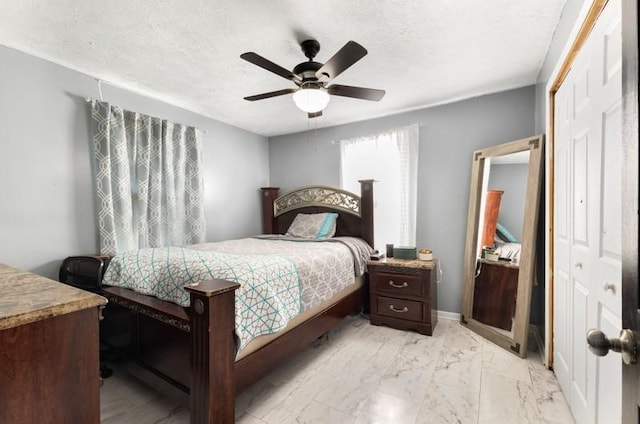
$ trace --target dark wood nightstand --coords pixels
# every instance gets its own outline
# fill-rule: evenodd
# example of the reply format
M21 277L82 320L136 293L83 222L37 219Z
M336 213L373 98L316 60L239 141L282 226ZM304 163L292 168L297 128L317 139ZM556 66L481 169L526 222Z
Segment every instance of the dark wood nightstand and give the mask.
M370 283L370 322L374 325L386 325L394 328L406 330L411 329L430 336L437 322L437 287L435 279L437 259L431 261L405 260L389 258L379 261L368 261L368 268Z
M473 309L472 318L488 325L511 331L515 314L519 271L519 265L501 261L495 262L482 260L480 271L475 280L473 299Z

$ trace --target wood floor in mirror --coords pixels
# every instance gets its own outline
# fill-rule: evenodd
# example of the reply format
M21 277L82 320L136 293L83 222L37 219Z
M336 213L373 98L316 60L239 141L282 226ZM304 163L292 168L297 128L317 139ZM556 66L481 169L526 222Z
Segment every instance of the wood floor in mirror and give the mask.
M372 326L365 318L359 316L346 318L341 325L285 365L274 370L236 398L236 422L246 424L319 423L403 423L570 423L574 422L554 374L543 366L535 342L528 343L530 351L526 359L518 358L455 321L440 319L431 338L415 332ZM179 397L167 392L161 393L126 372L115 364L113 376L105 379L101 391L101 423L106 424L189 424L189 411Z

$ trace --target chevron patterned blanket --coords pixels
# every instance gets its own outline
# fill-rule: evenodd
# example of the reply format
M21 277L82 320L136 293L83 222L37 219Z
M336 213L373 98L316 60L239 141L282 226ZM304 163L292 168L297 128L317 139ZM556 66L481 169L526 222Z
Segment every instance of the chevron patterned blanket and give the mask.
M285 327L288 321L301 312L301 291L299 275L294 263L286 258L272 255L241 255L210 251L200 251L176 247L143 249L124 253L113 258L103 279L103 284L129 288L135 291L185 306L189 306L189 294L182 287L198 281L215 278L238 282L241 286L236 293L236 332L240 340L240 350L252 339L261 335L275 332Z

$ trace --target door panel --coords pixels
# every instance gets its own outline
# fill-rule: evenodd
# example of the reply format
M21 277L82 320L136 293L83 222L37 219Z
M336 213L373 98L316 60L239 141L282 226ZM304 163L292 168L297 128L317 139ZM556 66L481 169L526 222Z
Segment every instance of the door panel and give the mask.
M621 317L622 300L621 279L621 242L622 238L621 223L621 212L622 200L621 191L622 177L620 169L622 163L621 128L622 119L621 112L621 102L618 98L602 115L602 165L600 191L599 195L602 199L598 232L599 237L597 255L595 259L597 265L594 270L593 280L594 284L593 290L597 293L597 301L617 316ZM616 332L610 335L615 336L622 327L619 326Z
M621 124L622 120L621 111L621 102L619 101L603 113L602 166L602 187L608 188L602 192L602 213L600 223L602 228L601 235L601 258L609 259L612 265L620 266L621 258L621 232L616 226L620 219L621 211L621 174L619 170L621 162Z
M621 259L621 232L616 223L620 223L621 205L621 175L619 169L622 162L621 139L621 104L619 100L603 113L602 170L602 213L600 222L601 228L601 246L600 257L609 259L612 265L620 265Z
M568 223L569 213L567 206L567 204L569 189L568 172L570 168L569 165L569 155L565 146L561 146L557 150L556 164L558 169L556 175L556 188L558 191L558 202L556 205L557 210L555 223L556 239L564 245L569 243L569 227Z
M604 79L603 84L606 84L613 79L621 77L622 63L622 58L621 49L622 43L621 20L619 14L608 27L604 30L603 39L604 45L602 49L604 53Z
M596 365L596 382L595 386L597 391L598 407L596 413L599 423L620 423L621 417L622 371L621 373L622 365L619 355L610 354L604 357L597 358ZM619 315L609 310L605 306L600 306L599 316L597 328L601 329L605 334L612 335L617 335L621 327L621 320Z
M585 248L588 247L588 205L587 190L588 168L588 133L584 133L574 139L573 144L573 212L572 216L573 230L573 243L574 247L581 246Z
M577 72L572 84L573 84L573 119L578 120L588 106L589 100L589 67L588 58L583 56L583 63L579 63L576 59L576 64L582 65Z
M571 395L572 403L577 404L580 410L584 410L583 413L588 409L588 385L587 387L588 365L587 348L584 342L584 335L588 330L589 290L587 286L578 280L574 279L573 286L573 321L572 330L572 366L573 386ZM577 422L586 422L580 418L580 413L576 414Z
M569 387L571 374L569 368L569 364L571 364L571 348L570 337L572 333L570 328L571 322L568 318L568 314L564 313L556 313L554 325L555 342L554 369L559 380ZM567 290L570 286L567 273L560 269L556 274L555 295L557 301L555 304L557 310L562 311L567 311L571 310L571 298Z

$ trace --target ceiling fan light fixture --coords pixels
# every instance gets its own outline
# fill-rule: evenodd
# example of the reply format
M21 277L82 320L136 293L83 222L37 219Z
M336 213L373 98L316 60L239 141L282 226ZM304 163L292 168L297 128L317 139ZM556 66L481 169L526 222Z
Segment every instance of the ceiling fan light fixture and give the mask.
M302 88L293 93L293 99L297 107L303 111L309 113L316 113L321 111L328 105L331 96L325 91L318 88Z

